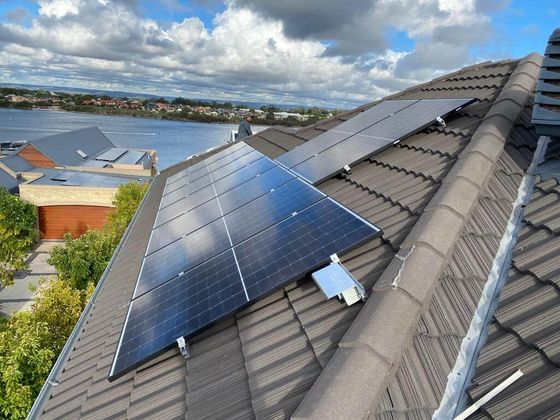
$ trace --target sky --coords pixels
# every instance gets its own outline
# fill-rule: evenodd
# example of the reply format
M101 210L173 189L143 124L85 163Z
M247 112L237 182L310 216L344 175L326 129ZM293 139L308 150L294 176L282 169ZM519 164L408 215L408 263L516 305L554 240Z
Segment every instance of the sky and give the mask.
M533 51L543 54L549 34L560 25L560 0L192 0L0 0L0 82L86 88L208 99L347 108L373 100L477 62L522 57Z

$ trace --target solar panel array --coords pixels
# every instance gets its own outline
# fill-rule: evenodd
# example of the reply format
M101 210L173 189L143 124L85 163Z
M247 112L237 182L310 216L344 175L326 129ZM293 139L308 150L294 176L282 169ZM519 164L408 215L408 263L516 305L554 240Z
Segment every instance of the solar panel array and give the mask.
M437 117L444 117L475 101L468 98L465 99L388 100L372 107L347 121L282 155L276 159L280 163L311 183L315 185L342 171L346 165L351 166L369 157L436 122Z
M136 164L143 159L146 154L145 152L136 150L128 150L127 152L114 161L114 163L119 164Z
M62 186L73 186L109 188L114 188L126 183L137 181L133 178L118 176L111 176L104 174L98 174L83 172L61 171L49 178L54 181L60 181Z
M178 337L190 338L205 328L280 287L301 278L311 271L327 263L333 253L343 254L358 245L381 234L378 228L359 217L246 144L241 142L168 178L112 366L109 379L113 380L147 360L175 345Z
M110 148L103 152L98 156L97 155L96 160L103 161L112 162L116 161L116 160L127 152L127 148Z

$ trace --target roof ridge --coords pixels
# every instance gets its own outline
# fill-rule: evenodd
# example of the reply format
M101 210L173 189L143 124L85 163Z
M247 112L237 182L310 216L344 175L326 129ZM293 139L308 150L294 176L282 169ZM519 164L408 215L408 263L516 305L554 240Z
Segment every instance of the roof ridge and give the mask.
M339 347L294 414L293 418L362 418L379 403L387 386L394 377L400 364L403 352L410 346L411 339L421 315L428 306L441 274L467 219L478 200L492 173L514 124L521 112L537 79L542 58L539 54L530 54L518 63L477 129L420 218L401 246L402 252L394 257L373 288L374 293L370 296L342 339ZM369 389L368 394L354 393L354 389Z

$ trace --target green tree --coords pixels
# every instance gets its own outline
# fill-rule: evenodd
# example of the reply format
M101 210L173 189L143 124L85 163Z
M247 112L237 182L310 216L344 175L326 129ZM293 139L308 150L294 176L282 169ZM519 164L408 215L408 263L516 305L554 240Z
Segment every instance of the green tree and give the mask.
M134 215L148 188L148 184L129 183L120 186L115 197L114 203L115 207L109 214L107 223L99 230L90 229L78 238L74 239L69 234L65 235L65 245L54 247L48 262L54 266L60 278L68 282L74 287L80 290L84 290L91 284L96 285L110 260L115 249Z
M38 236L35 206L12 195L5 188L0 188L0 287L12 284L15 272L26 268L25 254L29 250L36 240Z
M77 321L83 308L93 289L89 287L84 291L78 291L62 280L56 279L41 281L36 297L36 300L29 311L20 311L7 321L0 325L0 365L2 369L0 375L0 417L14 419L25 418L66 340Z
M113 203L115 207L108 215L108 224L109 230L113 238L113 245L116 247L133 217L149 187L149 184L129 183L120 186L117 192Z

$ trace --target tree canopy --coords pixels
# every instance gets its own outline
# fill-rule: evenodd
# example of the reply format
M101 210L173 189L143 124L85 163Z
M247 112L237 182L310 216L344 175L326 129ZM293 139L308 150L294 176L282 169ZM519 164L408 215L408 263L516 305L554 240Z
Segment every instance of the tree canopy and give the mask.
M26 254L38 237L36 211L35 206L11 194L5 188L0 188L0 287L12 285L15 272L26 268L27 264L25 260Z

